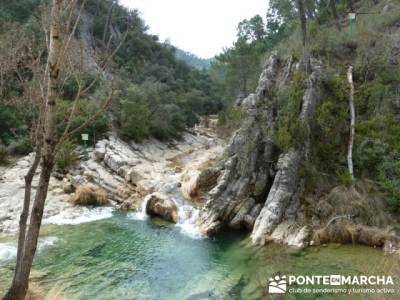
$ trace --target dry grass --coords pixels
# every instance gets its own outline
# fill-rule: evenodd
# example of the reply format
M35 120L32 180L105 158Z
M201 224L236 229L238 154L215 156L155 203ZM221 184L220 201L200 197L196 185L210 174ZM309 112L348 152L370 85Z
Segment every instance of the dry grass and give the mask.
M69 299L63 294L62 289L57 286L56 286L51 289L50 290L46 295L45 300L65 300Z
M367 226L386 227L393 224L393 219L387 209L384 195L380 192L373 182L367 181L360 181L349 187L341 186L333 188L329 194L318 201L316 205L315 214L327 224L329 220L337 216L350 216L353 223L358 224L362 224Z
M371 181L360 181L349 187L343 186L334 187L328 195L318 201L315 206L313 214L317 216L321 222L320 228L315 228L312 240L317 244L322 244L331 242L344 244L349 243L356 243L376 247L385 247L389 243L398 246L400 239L396 235L392 227L394 223L393 219L387 209L384 196Z
M77 188L77 189L75 193L70 197L69 201L72 205L76 206L77 205L86 205L103 206L108 204L108 195L106 191L104 189L100 188L96 188L89 185L82 185Z
M44 291L38 286L34 284L30 284L26 295L25 300L40 300L44 299Z
M366 181L361 181L350 187L341 186L334 188L328 196L327 201L333 206L335 215L350 215L355 223L362 224L369 226L385 227L392 223L392 219L390 215L387 211L384 197L372 182Z
M313 239L317 245L331 242L344 244L353 243L376 247L384 247L387 242L391 242L396 244L399 242L399 238L394 234L390 227L385 228L383 229L375 227L371 227L362 225L340 224L334 224L327 227L317 230L314 234Z
M35 284L30 284L25 300L66 300L69 298L66 298L63 294L62 290L57 286L55 286L46 293L41 287Z

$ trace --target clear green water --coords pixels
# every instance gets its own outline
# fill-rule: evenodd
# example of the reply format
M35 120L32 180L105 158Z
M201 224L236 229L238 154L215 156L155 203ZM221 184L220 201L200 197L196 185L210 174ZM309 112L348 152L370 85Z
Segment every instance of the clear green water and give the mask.
M34 263L34 274L40 274L40 284L48 289L57 284L73 299L260 299L263 295L268 277L279 272L283 274L304 275L336 274L349 275L360 274L365 275L388 274L394 276L395 284L399 283L399 262L397 258L383 255L380 250L359 246L328 246L301 251L277 245L270 245L266 247L250 247L246 236L226 234L217 239L194 239L182 234L178 228L154 220L138 221L129 219L125 214L115 213L112 218L84 224L59 226L49 225L44 227L43 236L57 236L60 240L54 245L41 250ZM12 262L0 266L0 294L10 282ZM334 295L286 295L283 299L316 299L323 298L340 299L349 297ZM400 299L398 294L386 298ZM372 299L385 299L373 295ZM352 299L363 299L367 297L354 297Z

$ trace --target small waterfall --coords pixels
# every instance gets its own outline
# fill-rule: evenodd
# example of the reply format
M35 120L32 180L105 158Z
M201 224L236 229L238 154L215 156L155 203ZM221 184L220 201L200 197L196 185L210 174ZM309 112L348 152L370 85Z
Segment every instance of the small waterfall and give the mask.
M138 165L135 169L137 172L143 174L143 178L139 183L145 187L145 190L161 194L162 196L175 202L178 210L178 219L175 226L184 234L194 238L201 238L203 235L198 228L197 221L200 213L198 208L191 203L193 191L197 188L198 177L202 168L209 162L217 159L223 151L223 147L218 143L217 139L207 137L200 135L194 136L192 135L186 136L184 143L173 149L168 147L149 154L154 161L151 166L147 168L145 162L143 166ZM148 217L146 211L146 207L151 195L151 194L144 198L143 202L139 211L133 213L129 213L128 217L135 220L146 220Z
M198 209L188 204L185 204L185 201L179 197L177 198L172 198L176 205L178 209L178 221L175 225L180 228L182 233L189 236L193 238L202 238L203 236L199 231L196 225L197 220L199 213ZM128 214L128 217L135 220L143 221L149 218L146 212L146 207L147 203L151 197L151 195L149 195L144 198L140 210L136 212Z
M177 226L181 228L182 233L183 233L193 238L203 238L203 236L198 229L196 225L197 219L198 219L199 211L198 209L190 205L181 205L183 206L178 206L178 221Z
M144 221L145 220L149 217L148 216L146 212L147 201L148 202L151 196L152 195L147 195L144 199L141 205L141 207L139 211L132 213L128 214L128 217L134 220Z

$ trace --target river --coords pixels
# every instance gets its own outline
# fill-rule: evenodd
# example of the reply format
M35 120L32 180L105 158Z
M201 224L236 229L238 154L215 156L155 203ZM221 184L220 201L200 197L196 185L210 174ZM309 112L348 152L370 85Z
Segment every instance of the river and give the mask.
M71 299L236 299L260 299L265 292L269 277L275 274L310 275L360 275L399 274L399 261L393 257L384 255L381 250L357 245L328 245L324 247L313 247L300 251L290 247L271 244L265 247L251 247L245 233L225 233L217 239L203 238L186 233L179 227L158 219L137 220L130 214L114 211L110 217L110 211L98 211L100 220L78 224L47 225L43 227L39 251L34 263L33 274L40 285L48 289L56 285L62 289ZM0 246L0 251L3 255L0 265L0 293L9 284L12 273L13 259L10 250L6 258L5 246L12 248L13 242L3 240ZM287 295L287 299L337 299L339 295L329 295L322 293L314 295ZM395 276L394 280L397 287L399 277ZM398 299L398 295L387 296L393 299ZM358 299L366 299L364 295Z

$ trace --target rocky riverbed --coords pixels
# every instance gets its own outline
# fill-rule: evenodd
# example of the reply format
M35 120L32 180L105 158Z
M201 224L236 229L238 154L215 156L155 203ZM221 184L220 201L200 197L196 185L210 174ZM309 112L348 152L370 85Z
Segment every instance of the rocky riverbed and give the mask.
M80 162L78 166L65 175L54 174L51 180L44 213L44 223L63 224L75 224L110 217L113 209L131 210L137 212L132 214L132 218L139 217L144 213L142 206L144 199L157 196L167 198L176 203L178 213L175 222L183 225L188 218L194 224L193 214L197 213L194 203L190 203L190 190L196 187L196 179L202 169L220 156L223 151L223 141L216 137L212 129L197 127L193 131L185 134L181 140L168 143L163 143L156 140L149 140L143 143L124 142L111 133L107 138L97 142L95 147L89 150L88 160ZM4 235L17 233L19 216L21 210L24 192L24 177L33 158L32 154L16 160L8 167L1 168L0 183L0 232ZM82 185L92 190L101 189L110 204L105 207L92 208L72 205L70 200ZM34 190L38 181L36 177L33 184Z
M134 220L144 220L149 216L156 216L175 224L183 233L195 238L213 234L222 227L229 227L234 230L244 228L254 233L257 222L263 215L263 207L276 200L273 192L263 204L263 192L257 200L245 197L250 189L264 189L266 179L276 173L275 165L270 166L272 171L266 174L264 160L251 159L254 151L249 154L243 144L236 150L238 137L248 137L255 127L248 126L246 131L240 130L234 136L226 150L224 141L217 137L213 129L200 126L185 134L181 140L167 143L151 139L141 144L123 141L113 134L97 142L94 148L89 149L88 160L83 160L67 174L54 174L51 180L44 213L43 224L74 225L112 217L115 210L128 211L128 217ZM307 246L332 242L341 243L358 243L376 247L382 247L388 252L397 252L399 240L389 225L395 223L385 211L380 192L368 182L360 182L351 187L337 187L324 196L311 198L305 194L302 209L296 205L290 211L301 217L302 222L283 221L276 225L268 240L302 248ZM17 232L24 191L24 176L33 158L32 154L16 160L9 167L0 169L0 234L8 236ZM293 171L293 166L277 164L278 169ZM354 214L364 207L370 207L367 214ZM240 165L231 163L239 156L244 159ZM254 185L249 183L249 178L257 179ZM234 183L235 194L228 187ZM36 177L33 184L34 190L38 181ZM257 170L265 174L255 176ZM347 222L333 222L338 220Z

